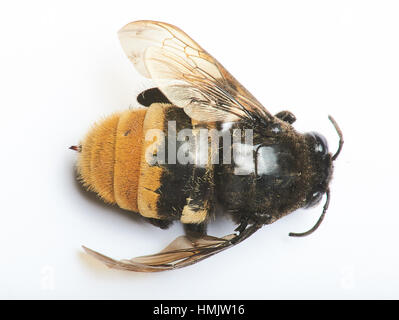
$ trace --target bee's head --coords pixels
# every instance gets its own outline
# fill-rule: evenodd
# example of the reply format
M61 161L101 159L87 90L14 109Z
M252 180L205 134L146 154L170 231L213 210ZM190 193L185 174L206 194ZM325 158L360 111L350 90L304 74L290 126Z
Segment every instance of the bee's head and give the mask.
M326 139L321 135L315 132L311 132L305 135L308 143L310 158L310 162L314 173L311 179L310 186L311 188L307 195L305 207L310 207L315 205L319 203L322 197L326 192L333 172L332 157L331 153L329 153L328 146Z
M309 151L310 165L313 174L309 182L309 191L305 200L305 207L310 207L319 203L323 195L326 194L327 198L323 210L323 212L319 219L312 229L303 233L290 233L290 236L296 236L296 237L309 235L318 228L322 221L328 208L330 197L329 184L332 176L333 168L333 162L338 156L342 148L344 142L342 133L335 120L330 115L329 118L331 122L332 122L340 138L338 149L334 155L331 154L328 149L328 145L326 139L320 134L313 132L305 134Z

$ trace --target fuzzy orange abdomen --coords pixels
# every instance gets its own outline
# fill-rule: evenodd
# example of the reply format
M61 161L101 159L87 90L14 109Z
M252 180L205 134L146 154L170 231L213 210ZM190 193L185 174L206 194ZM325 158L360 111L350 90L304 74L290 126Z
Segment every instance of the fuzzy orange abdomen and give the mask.
M138 187L140 175L140 164L142 151L143 137L143 124L146 112L144 109L136 109L114 114L106 118L101 122L94 125L81 144L81 151L78 163L78 172L83 183L88 189L95 192L103 199L107 202L118 204L121 208L138 212L138 206L137 202L138 194Z
M170 221L179 220L183 223L201 223L206 220L212 207L213 191L213 166L199 167L190 162L185 163L147 162L147 156L165 154L168 145L170 120L175 123L177 133L186 128L197 134L198 128L182 109L169 104L154 103L147 109L137 109L111 115L93 126L81 144L78 165L78 171L83 184L90 190L95 192L106 202L116 204L124 209L137 212L147 218ZM176 141L176 152L180 146L187 142L183 141ZM160 137L152 135L154 128Z

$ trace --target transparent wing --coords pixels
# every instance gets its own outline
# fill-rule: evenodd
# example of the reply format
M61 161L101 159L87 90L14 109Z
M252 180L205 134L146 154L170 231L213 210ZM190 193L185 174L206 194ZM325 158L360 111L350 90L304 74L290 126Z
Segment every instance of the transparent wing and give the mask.
M130 271L141 272L158 272L180 268L194 264L239 243L247 238L259 229L261 225L252 225L238 235L235 234L227 235L221 238L206 236L195 239L184 236L178 237L163 250L156 254L138 257L127 260L115 260L83 246L84 250L90 255L99 260L111 268Z
M216 60L180 29L167 23L152 21L136 21L126 25L118 33L122 47L134 66L143 76L156 80L159 87L171 102L177 106L182 107L189 116L199 121L232 121L244 118L269 120L273 116Z

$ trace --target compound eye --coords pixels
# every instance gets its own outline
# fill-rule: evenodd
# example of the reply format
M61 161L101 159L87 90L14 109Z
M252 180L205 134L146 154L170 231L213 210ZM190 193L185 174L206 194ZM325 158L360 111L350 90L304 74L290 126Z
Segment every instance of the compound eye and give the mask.
M322 197L323 193L319 191L313 193L307 203L307 207L311 207L314 206L319 203Z
M317 133L312 133L313 136L316 142L315 145L315 152L323 156L327 154L328 154L328 146L327 141L324 136L321 135Z

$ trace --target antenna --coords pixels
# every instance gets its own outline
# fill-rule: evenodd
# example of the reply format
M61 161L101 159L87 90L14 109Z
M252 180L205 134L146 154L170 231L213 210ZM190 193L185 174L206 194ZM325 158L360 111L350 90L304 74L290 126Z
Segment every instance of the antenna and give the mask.
M289 233L289 236L294 237L302 237L307 236L311 234L315 231L317 230L317 229L321 224L324 218L330 202L330 191L328 188L326 191L326 197L327 195L326 201L324 205L322 214L321 215L315 225L309 230L305 232L301 233L292 233L294 232Z

